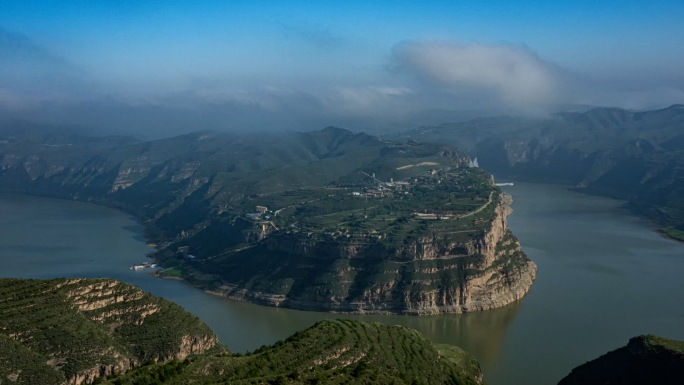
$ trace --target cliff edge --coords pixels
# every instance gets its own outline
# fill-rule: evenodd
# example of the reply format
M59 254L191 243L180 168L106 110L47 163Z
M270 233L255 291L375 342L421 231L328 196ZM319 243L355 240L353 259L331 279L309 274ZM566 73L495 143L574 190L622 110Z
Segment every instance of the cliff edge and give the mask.
M427 222L424 234L398 247L381 241L372 242L370 239L362 245L357 240L318 238L279 240L262 248L247 249L243 254L226 256L213 263L191 265L186 271L188 280L199 285L214 283L215 286L207 289L216 294L271 306L349 313L398 313L398 314L426 315L439 313L463 313L500 307L521 299L530 289L536 274L536 265L523 254L518 241L507 227L507 216L511 213L509 196L501 192L495 192L482 213L487 218L486 223L480 223L481 229L477 235L470 234L464 239L456 222L450 224L446 221ZM482 219L461 218L460 221L472 226L472 221L486 221ZM222 271L223 274L209 274L210 271Z

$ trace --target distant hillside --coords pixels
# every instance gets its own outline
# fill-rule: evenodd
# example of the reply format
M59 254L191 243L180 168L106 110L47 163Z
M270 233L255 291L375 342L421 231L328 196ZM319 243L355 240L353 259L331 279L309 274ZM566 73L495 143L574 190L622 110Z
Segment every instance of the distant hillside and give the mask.
M125 283L103 279L64 279L42 280L0 279L0 383L25 384L71 384L90 383L101 377L123 372L146 363L180 360L218 348L216 336L204 323L173 303L153 296Z
M513 117L482 118L465 122L421 128L403 133L401 138L454 144L478 159L479 165L501 179L559 182L574 185L586 192L601 194L629 201L629 207L659 223L667 234L674 238L684 239L684 105L674 105L662 110L635 112L614 108L598 108L582 113L563 113L551 119L540 119Z
M125 138L85 138L69 135L26 134L14 129L0 130L0 190L47 195L106 204L133 213L145 223L148 239L158 246L154 257L167 268L162 275L181 277L199 287L229 297L269 305L328 311L421 314L482 310L505 305L521 298L530 288L537 268L525 255L507 225L509 198L494 186L489 175L472 166L469 158L451 145L382 140L376 137L329 126L320 131L259 136L203 132L148 142L129 141Z
M628 345L605 354L598 358L573 369L571 373L560 381L558 385L592 385L597 384L636 385L647 384L670 385L684 384L684 342L649 335L631 338Z

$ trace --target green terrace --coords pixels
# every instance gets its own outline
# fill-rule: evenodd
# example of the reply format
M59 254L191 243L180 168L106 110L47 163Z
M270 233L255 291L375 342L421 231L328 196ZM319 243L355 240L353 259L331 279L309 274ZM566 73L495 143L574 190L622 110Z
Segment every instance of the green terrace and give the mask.
M239 217L256 225L261 224L285 231L329 234L335 236L361 235L397 241L409 239L420 234L436 233L450 240L465 239L486 229L488 220L492 217L494 207L498 204L499 196L489 179L478 169L468 168L430 170L410 178L382 181L370 173L364 184L338 185L250 196L243 199L236 207L223 211L222 216Z

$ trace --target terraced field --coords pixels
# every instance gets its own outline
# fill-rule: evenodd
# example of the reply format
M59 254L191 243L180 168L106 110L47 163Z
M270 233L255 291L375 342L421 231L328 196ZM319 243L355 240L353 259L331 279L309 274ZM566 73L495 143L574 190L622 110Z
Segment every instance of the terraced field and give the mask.
M247 355L233 354L219 344L213 333L199 320L176 305L145 293L125 283L103 279L63 279L41 280L0 279L0 383L41 385L106 383L114 385L131 384L250 384L254 383L331 384L353 383L434 384L472 384L481 381L480 365L469 355L455 347L442 346L439 351L419 333L408 328L343 320L324 321L271 346L264 346Z
M309 328L271 346L265 346L250 354L230 357L214 356L205 356L192 361L178 373L165 379L166 384L189 384L193 383L210 384L349 384L477 384L481 379L479 365L471 356L455 347L445 346L441 352L417 332L403 327L364 323L347 320L331 320L321 322ZM149 379L153 379L158 367L140 369L127 376L113 380L111 385L143 383Z
M0 372L9 378L15 377L25 384L47 384L66 381L90 381L103 375L121 372L146 362L162 362L178 359L182 360L190 355L202 353L217 346L217 338L204 323L175 304L142 292L139 288L117 281L102 279L72 279L36 280L0 279L0 358Z

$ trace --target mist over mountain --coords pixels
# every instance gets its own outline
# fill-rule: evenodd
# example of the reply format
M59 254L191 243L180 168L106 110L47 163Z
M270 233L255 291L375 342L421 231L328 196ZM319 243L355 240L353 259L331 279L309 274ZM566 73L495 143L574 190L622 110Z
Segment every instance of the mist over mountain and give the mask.
M25 2L4 5L0 20L0 120L17 119L52 125L82 126L94 133L133 133L146 137L164 137L206 129L226 131L309 131L333 124L356 131L389 132L452 121L453 117L439 121L430 112L443 111L472 118L499 114L546 117L572 106L613 106L636 110L660 108L684 101L684 78L678 64L684 59L684 51L675 36L681 35L682 5L654 6L565 5L552 7L490 3L473 5L444 2L421 5L406 3L388 8L386 4L341 6L334 4L202 4L150 2L142 4L105 4L77 3L61 7L48 4Z
M684 105L677 104L663 109L639 112L616 108L597 108L584 112L562 113L550 118L534 118L503 116L476 119L468 121L420 128L406 132L401 137L424 141L452 143L477 158L480 165L500 180L525 180L562 183L576 186L580 190L626 200L630 208L657 221L671 237L682 239L684 227L684 188L682 171L684 163Z

